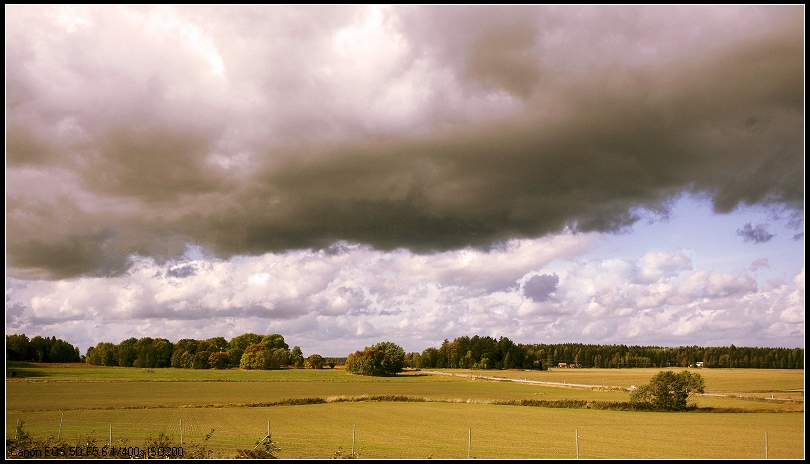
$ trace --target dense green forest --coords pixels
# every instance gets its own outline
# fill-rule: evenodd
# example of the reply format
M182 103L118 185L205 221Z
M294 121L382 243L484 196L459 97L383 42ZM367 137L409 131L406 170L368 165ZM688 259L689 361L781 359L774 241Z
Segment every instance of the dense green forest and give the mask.
M162 338L153 339L148 337L127 339L118 344L102 342L88 349L85 361L91 365L155 368L167 367L201 369L213 368L218 369L232 368L257 369L303 368L307 367L318 368L336 365L328 358L324 358L317 354L313 354L305 358L300 348L296 346L291 349L280 334L263 335L251 333L245 333L228 341L223 337L216 337L205 340L183 339L174 343Z
M461 336L452 341L445 340L439 348L429 348L420 353L409 353L405 360L411 365L430 368L465 368L498 369L502 368L547 369L564 363L569 367L625 368L644 367L692 367L702 363L702 367L713 368L762 368L803 369L804 353L803 348L770 348L748 347L706 347L692 346L672 347L582 344L576 343L550 344L516 344L503 336L497 340L488 336Z
M405 354L404 367L419 368L534 369L544 370L564 363L568 367L590 368L689 367L720 368L759 368L804 369L804 350L799 348L735 347L710 347L688 346L674 347L582 344L576 343L550 344L517 344L505 337L495 338L475 335L459 337L452 341L444 340L440 347ZM183 339L175 343L163 338L130 338L118 343L102 342L88 349L86 356L80 356L78 348L59 339L36 336L29 340L25 335L6 335L6 360L13 361L56 362L85 362L92 365L152 368L170 367L200 369L219 368L271 369L288 368L321 368L344 364L347 358L333 358L310 354L307 358L297 345L291 349L280 334L263 335L246 333L227 341L223 336L205 340Z
M53 337L48 338L46 337L36 336L29 340L25 334L17 335L6 335L6 359L9 361L20 361L43 362L59 363L68 362L80 362L80 354L78 348L60 339Z

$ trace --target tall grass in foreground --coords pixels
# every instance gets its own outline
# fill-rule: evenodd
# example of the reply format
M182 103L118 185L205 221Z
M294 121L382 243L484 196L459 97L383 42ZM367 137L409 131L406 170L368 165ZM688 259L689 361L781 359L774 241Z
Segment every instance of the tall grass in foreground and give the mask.
M61 438L69 443L92 436L99 444L110 441L139 444L162 433L179 443L181 434L186 445L205 442L215 457L234 457L237 450L251 448L266 433L269 422L273 440L280 449L276 456L284 458L328 458L349 453L354 443L356 455L362 458L467 458L468 433L471 437L471 457L483 458L575 458L578 440L580 457L607 459L636 458L667 458L756 459L765 457L765 432L769 438L769 458L804 458L804 414L776 413L716 413L712 414L644 412L540 407L519 407L510 405L457 402L379 401L368 398L362 401L337 401L302 405L220 408L178 408L159 410L74 411L64 415ZM22 419L32 437L56 436L60 421L59 413L10 414L7 418L7 431L13 431L16 419ZM213 433L206 442L205 437L212 429Z

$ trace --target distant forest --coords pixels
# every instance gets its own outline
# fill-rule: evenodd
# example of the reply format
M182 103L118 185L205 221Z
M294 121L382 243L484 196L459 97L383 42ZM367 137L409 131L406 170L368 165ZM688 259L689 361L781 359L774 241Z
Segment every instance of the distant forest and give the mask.
M707 368L758 368L803 369L804 349L745 347L707 347L691 346L673 347L581 344L577 343L549 344L516 344L504 336L496 339L486 336L461 336L452 341L445 340L439 348L429 348L420 353L410 353L406 355L406 363L429 368L451 368L504 369L515 368L543 370L563 364L567 367L590 368L683 367L697 367L700 363Z
M599 368L674 367L804 369L804 350L800 348L718 347L680 346L674 347L582 344L576 343L550 344L517 344L505 337L460 336L452 341L445 340L439 348L432 347L420 352L405 353L405 367L416 368L531 369L546 370L550 367ZM332 367L346 363L346 358L323 357L318 354L304 355L299 347L290 348L280 334L261 335L247 332L228 341L223 336L205 340L183 339L174 343L162 338L130 338L118 344L102 342L88 349L86 355L80 357L78 348L60 339L36 336L29 340L24 334L6 335L6 360L11 361L54 362L85 362L92 365L155 368L169 367L198 369L227 368L263 369Z
M23 361L57 363L66 363L81 362L79 349L71 344L55 337L46 337L36 336L29 340L27 336L14 334L6 336L6 357L7 361Z

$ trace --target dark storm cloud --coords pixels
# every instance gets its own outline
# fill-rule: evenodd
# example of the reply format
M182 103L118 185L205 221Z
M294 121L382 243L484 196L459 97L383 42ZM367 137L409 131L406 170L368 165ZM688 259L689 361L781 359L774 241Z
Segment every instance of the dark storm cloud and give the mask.
M208 140L202 134L159 128L122 128L110 130L100 137L93 153L88 156L88 165L82 172L84 183L93 191L128 197L141 197L153 201L172 201L179 195L200 193L227 188L222 179L217 179L214 170L205 164L205 158L210 151Z
M769 241L775 236L775 234L769 233L765 224L759 224L753 227L750 223L746 223L743 227L737 230L737 235L743 237L743 240L747 242L762 243Z
M479 37L471 48L466 68L466 76L480 83L486 88L504 89L512 94L525 98L531 94L535 86L540 83L541 70L536 58L536 54L532 52L536 31L531 24L519 23L502 25L484 33Z
M58 154L57 148L52 146L44 139L33 134L30 129L18 124L6 125L6 163L14 165L25 165L46 164L54 161L54 157Z
M206 104L182 96L182 66L170 63L169 48L153 40L138 56L146 70L123 61L133 76L122 77L80 62L92 55L78 53L67 67L78 94L67 98L44 77L32 78L35 47L26 40L7 40L10 109L7 123L8 178L16 189L7 193L7 264L14 274L59 277L121 273L132 254L168 259L180 256L187 241L223 257L300 248L325 248L343 239L385 250L441 251L469 246L486 249L513 238L538 237L563 230L611 232L627 230L648 210L665 213L667 202L685 191L705 195L721 214L745 205L761 205L799 212L804 208L804 68L803 25L798 19L771 33L649 65L629 66L585 54L571 59L571 70L549 68L546 56L564 56L569 50L552 46L559 37L587 36L596 43L607 29L554 28L553 19L565 17L564 11L544 16L531 7L502 9L474 8L402 8L400 20L389 22L411 46L401 69L423 62L455 79L465 99L508 94L522 102L521 111L493 121L446 117L440 89L415 117L438 122L435 130L418 133L368 130L361 116L336 103L343 89L315 76L329 56L330 39L318 40L318 20L297 16L295 32L275 26L259 31L211 27L216 18L206 16L206 28L220 32L209 48L219 50L228 79L211 86L226 93ZM637 44L634 15L616 17L621 44ZM283 32L294 52L287 56L272 47ZM186 59L183 63L207 76L207 61ZM257 46L256 57L240 55L242 41ZM240 94L242 88L257 82L255 95ZM168 62L165 81L150 74L162 71L162 62ZM52 195L72 204L70 215ZM298 42L311 46L312 57L303 53ZM591 60L595 64L585 72L576 72ZM283 132L291 139L267 139ZM189 88L199 84L189 73ZM137 50L131 36L126 49ZM76 35L89 44L93 36ZM26 179L44 179L36 186Z
M743 204L776 205L799 209L803 207L803 137L802 46L795 35L784 35L761 43L741 45L697 63L677 64L656 72L604 73L564 90L565 101L559 114L525 114L510 120L469 127L421 139L390 137L350 144L266 171L238 202L240 207L210 218L222 235L214 241L218 250L228 253L297 247L321 247L339 239L366 243L382 249L405 247L419 251L444 250L467 246L486 247L509 238L543 236L568 226L580 231L614 232L635 223L639 207L655 209L685 190L710 196L718 212L728 212ZM748 114L758 114L760 121L751 129L746 124Z
M7 250L7 259L20 268L35 270L47 270L48 277L57 278L66 278L79 275L96 276L113 275L123 273L129 266L129 260L109 246L109 233L70 236L63 240L54 242L44 242L37 240L24 240L17 242Z
M524 284L523 293L526 297L536 302L543 302L547 301L551 298L551 294L555 292L560 278L555 274L549 275L545 274L543 275L536 275L532 277Z

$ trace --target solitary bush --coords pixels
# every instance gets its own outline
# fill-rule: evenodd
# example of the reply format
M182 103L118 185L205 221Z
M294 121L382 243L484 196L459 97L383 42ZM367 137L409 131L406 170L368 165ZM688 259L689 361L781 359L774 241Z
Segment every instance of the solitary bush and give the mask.
M642 405L649 409L664 411L683 411L689 409L688 398L697 393L703 393L705 387L703 378L698 374L687 371L676 373L669 371L661 371L652 378L649 384L644 385L635 390L631 396L631 402Z
M317 369L323 369L325 362L324 358L318 354L313 354L306 358L304 362L304 367L308 368Z
M405 353L401 347L391 342L382 342L370 347L366 347L363 351L357 351L347 357L346 364L346 370L351 373L363 375L376 376L391 376L401 372L404 365Z

